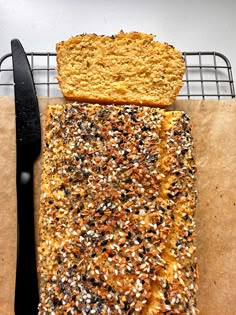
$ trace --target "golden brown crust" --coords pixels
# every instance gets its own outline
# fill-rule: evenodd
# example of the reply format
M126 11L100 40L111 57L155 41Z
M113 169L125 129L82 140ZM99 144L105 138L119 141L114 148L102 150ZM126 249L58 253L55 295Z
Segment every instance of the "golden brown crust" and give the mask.
M160 162L164 173L174 196L173 221L168 236L165 247L162 253L162 259L166 262L165 267L159 273L157 280L152 282L151 287L151 297L148 304L144 308L141 315L170 314L199 314L196 305L196 289L197 269L195 253L195 227L194 216L196 205L195 176L195 171L191 133L191 127L188 118L185 114L178 112L165 112L165 120L162 127L161 137L163 144L161 154L162 158ZM165 165L177 165L172 169L166 169ZM167 196L163 196L164 199L168 198L168 192Z
M145 98L143 101L139 101L136 99L131 99L129 98L121 100L119 98L115 98L114 96L112 103L110 98L106 98L100 97L99 99L99 103L105 105L109 105L113 104L122 105L131 104L139 106L141 105L144 106L157 107L157 104L153 101L147 100L149 101L145 101ZM98 99L96 98L90 98L90 96L82 95L79 98L79 102L83 103L86 102L93 104L97 104L98 103ZM166 107L166 104L160 101L158 105L159 108L163 108ZM75 100L74 97L68 96L65 98L70 101L74 101ZM175 101L175 97L172 101L173 102Z
M121 32L113 37L105 36L100 36L93 34L85 34L73 37L56 45L57 57L58 81L63 94L68 99L75 100L81 102L95 102L107 104L138 104L163 107L173 103L183 84L182 79L185 69L184 61L181 52L166 43L154 42L154 35L136 32L127 33Z
M39 269L41 281L41 302L39 314L81 314L137 314L147 315L156 314L182 314L193 315L197 314L196 303L196 269L194 235L195 226L193 217L196 203L194 174L195 170L192 152L192 143L189 119L183 112L165 112L158 109L131 105L123 106L106 106L86 104L69 104L48 107L46 114L46 125L39 228L40 228Z

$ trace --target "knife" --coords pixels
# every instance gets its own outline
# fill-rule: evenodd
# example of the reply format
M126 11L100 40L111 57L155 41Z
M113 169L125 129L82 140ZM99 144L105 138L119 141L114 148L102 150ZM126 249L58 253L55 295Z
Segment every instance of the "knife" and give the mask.
M16 272L15 295L15 301L14 306L16 315L36 315L38 311L39 296L37 275L35 241L34 214L33 179L33 172L34 162L39 155L41 150L41 138L40 117L37 97L31 69L27 57L21 44L18 39L12 39L11 44L13 65L13 69L15 100L16 141L16 175L17 197L17 257Z

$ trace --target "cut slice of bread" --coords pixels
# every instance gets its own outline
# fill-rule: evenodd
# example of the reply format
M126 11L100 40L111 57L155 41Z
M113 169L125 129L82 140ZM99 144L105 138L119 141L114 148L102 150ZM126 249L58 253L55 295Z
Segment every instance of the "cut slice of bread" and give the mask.
M185 66L181 52L176 49L171 45L154 41L154 35L137 32L125 33L121 32L114 36L100 36L93 34L85 34L73 37L56 45L57 55L57 65L59 86L65 98L82 102L103 103L146 105L164 107L174 102L183 84L182 80L185 70Z

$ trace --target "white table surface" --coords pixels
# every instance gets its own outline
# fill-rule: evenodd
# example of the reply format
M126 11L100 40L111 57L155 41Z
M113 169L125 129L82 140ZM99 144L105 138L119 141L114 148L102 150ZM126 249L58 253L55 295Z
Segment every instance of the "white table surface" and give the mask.
M235 17L236 5L236 0L177 0L83 0L0 0L0 56L10 52L10 40L15 37L20 39L26 51L55 51L55 43L80 33L115 34L120 30L129 31L140 31L155 34L157 40L167 42L173 45L181 51L217 51L227 56L231 63L233 70L233 75L236 83L236 21Z

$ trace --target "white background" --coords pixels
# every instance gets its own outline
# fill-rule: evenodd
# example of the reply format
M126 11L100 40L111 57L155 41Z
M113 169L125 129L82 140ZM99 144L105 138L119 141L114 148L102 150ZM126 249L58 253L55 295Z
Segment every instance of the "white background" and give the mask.
M129 31L140 31L155 34L157 40L167 42L173 45L181 51L217 51L227 56L231 63L233 68L234 79L236 80L236 0L162 0L80 0L0 0L0 56L10 52L10 40L15 37L20 39L26 51L55 51L55 43L80 33L115 34L120 30Z

